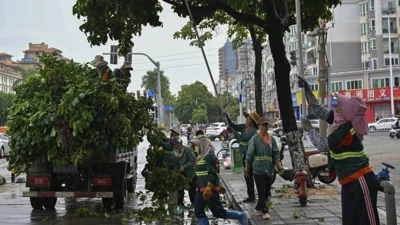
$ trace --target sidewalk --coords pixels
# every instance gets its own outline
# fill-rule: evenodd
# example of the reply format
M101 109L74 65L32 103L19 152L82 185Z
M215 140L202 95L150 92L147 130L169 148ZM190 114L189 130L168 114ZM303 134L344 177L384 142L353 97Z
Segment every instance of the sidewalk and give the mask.
M272 195L272 206L270 209L271 220L263 220L261 215L255 211L256 202L252 203L242 203L242 200L247 196L245 180L241 171L235 172L228 170L222 169L220 174L222 185L226 188L228 197L235 207L246 212L249 217L249 221L251 225L266 224L323 224L336 225L341 224L341 211L340 192L326 185L327 193L332 190L334 194L330 195L309 195L308 199L309 203L305 207L301 207L298 201L298 197L294 195L292 190L287 190L281 186L284 185L288 185L292 186L292 183L284 181L281 177L277 177L271 191Z

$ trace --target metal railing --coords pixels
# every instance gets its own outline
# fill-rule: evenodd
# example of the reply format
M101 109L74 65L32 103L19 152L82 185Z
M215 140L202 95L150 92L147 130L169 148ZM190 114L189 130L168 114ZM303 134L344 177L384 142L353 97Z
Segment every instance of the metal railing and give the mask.
M396 7L389 7L385 8L382 8L382 15L387 15L396 14L397 12L397 11Z

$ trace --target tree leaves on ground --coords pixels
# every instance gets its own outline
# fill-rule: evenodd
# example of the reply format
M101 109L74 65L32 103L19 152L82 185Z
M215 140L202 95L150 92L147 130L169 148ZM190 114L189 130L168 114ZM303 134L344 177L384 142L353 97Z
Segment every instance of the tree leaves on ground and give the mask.
M112 79L108 81L104 81L89 77L95 71L86 65L73 62L68 63L59 60L54 56L42 56L40 60L42 65L38 70L39 74L30 76L27 81L16 87L16 95L9 110L8 133L11 137L10 145L12 150L9 159L10 167L15 168L17 173L26 172L32 163L49 163L55 165L63 165L70 161L76 165L94 157L105 159L109 157L112 151L119 148L121 152L126 149L132 149L141 142L145 133L144 128L151 129L153 118L149 112L153 103L151 99L145 98L136 99L133 93L128 93Z

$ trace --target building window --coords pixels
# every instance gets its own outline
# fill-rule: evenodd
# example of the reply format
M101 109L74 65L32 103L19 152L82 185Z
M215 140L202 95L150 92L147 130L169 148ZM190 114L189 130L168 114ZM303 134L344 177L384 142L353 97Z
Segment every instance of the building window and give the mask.
M343 82L341 81L337 81L335 82L331 82L331 92L335 92L343 90Z
M369 29L371 30L375 30L375 20L370 20L369 23Z
M400 77L394 77L394 85L393 83L394 87L399 87L400 85Z
M369 32L369 23L362 23L361 26L361 35L367 35Z
M380 88L389 87L390 85L390 79L388 78L375 78L371 79L372 88Z
M367 16L368 10L368 3L362 3L364 4L360 4L360 16Z
M370 42L370 50L376 50L376 39L371 39Z
M392 56L392 65L399 65L399 59L397 58L393 58ZM389 58L385 58L385 66L389 66L390 64L390 60L389 62L390 59Z
M371 59L370 68L373 69L377 69L377 59Z
M319 84L309 84L310 89L313 91L319 90Z
M358 89L362 89L363 87L362 83L363 84L362 80L348 80L350 81L346 81L346 90Z
M368 70L370 67L370 61L365 61L363 62L362 63L362 69L364 70Z
M362 54L369 54L370 52L370 42L363 42L362 45Z
M374 0L369 0L369 10L372 11L374 10Z

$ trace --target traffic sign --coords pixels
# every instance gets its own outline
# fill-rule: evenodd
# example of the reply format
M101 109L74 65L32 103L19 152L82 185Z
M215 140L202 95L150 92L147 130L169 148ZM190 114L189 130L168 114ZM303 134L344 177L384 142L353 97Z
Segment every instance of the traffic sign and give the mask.
M154 90L148 90L147 95L148 93L148 97L152 97L150 98L154 97Z
M173 106L164 106L164 110L167 111L173 111L174 107L173 109Z

